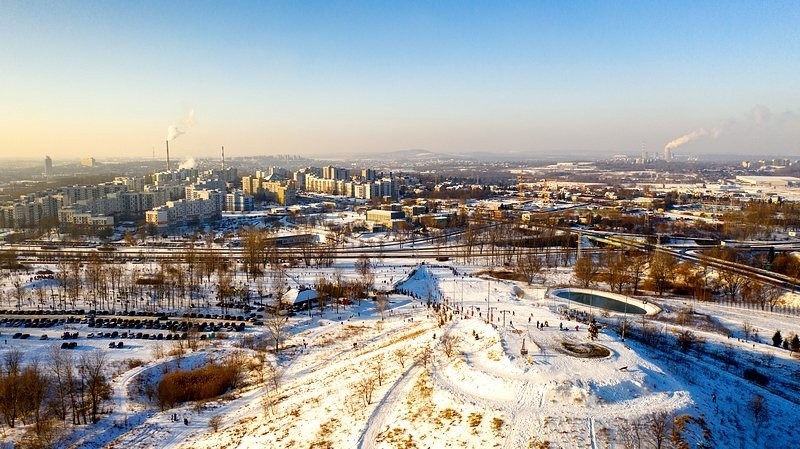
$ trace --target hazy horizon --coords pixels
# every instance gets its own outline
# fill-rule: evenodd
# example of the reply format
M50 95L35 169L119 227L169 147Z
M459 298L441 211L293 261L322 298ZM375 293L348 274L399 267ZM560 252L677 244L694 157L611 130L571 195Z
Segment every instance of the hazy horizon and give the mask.
M172 159L216 156L223 144L228 155L295 154L310 157L347 153L384 152L418 148L445 154L492 152L499 154L633 153L645 146L648 152L659 154L670 141L684 154L789 155L800 153L800 93L795 86L800 67L800 4L789 2L578 3L407 2L366 4L339 2L271 3L35 2L0 3L0 48L5 56L0 78L0 157L41 158L117 157L162 158L168 137Z

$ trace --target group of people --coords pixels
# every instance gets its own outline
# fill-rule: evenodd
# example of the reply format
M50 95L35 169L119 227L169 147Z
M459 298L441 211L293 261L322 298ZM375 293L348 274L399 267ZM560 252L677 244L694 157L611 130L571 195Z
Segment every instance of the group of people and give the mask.
M170 417L171 421L173 422L177 422L179 421L178 414L176 413L172 413ZM188 418L184 417L183 419L184 425L187 425L188 427L189 422Z
M538 330L542 330L545 328L549 327L549 322L547 321L541 322L537 320L536 322L536 326ZM563 331L564 330L569 330L569 328L564 326L562 322L560 322L559 325L559 329ZM579 331L579 325L576 325L575 328L576 331ZM529 315L528 321L529 323L531 322L531 318Z

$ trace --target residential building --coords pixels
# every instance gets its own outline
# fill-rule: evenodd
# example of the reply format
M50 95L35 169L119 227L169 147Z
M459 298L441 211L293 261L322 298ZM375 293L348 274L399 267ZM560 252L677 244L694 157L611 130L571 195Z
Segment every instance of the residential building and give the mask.
M52 160L49 156L45 156L44 165L44 170L43 174L45 178L51 178L53 175L53 171Z
M242 192L242 190L234 190L234 191L226 195L225 210L228 211L237 211L242 212L254 210L254 197L251 195L247 195Z

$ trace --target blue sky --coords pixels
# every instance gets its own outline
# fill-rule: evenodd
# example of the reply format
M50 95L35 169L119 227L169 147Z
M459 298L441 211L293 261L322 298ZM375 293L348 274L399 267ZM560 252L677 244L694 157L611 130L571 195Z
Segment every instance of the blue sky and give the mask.
M0 156L50 154L59 157L130 155L143 156L162 150L167 128L194 109L196 124L171 145L180 156L216 154L221 144L232 154L364 152L416 148L455 153L482 151L546 154L552 152L633 152L645 142L650 151L659 151L668 141L697 129L720 130L679 149L688 153L800 154L800 2L442 2L72 2L0 1Z

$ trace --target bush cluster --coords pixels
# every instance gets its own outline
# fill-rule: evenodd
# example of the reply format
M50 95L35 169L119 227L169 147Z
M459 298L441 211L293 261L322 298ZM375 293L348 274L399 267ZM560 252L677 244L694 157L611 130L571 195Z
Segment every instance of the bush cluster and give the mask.
M239 373L235 367L211 364L192 370L180 370L166 374L158 384L157 391L159 403L162 408L168 408L183 402L209 399L223 394L235 385Z

